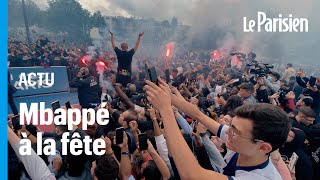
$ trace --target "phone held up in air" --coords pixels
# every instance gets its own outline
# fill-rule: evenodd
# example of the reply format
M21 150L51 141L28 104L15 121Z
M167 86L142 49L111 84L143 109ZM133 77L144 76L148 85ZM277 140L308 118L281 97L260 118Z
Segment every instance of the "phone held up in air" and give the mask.
M155 67L152 67L148 69L149 78L151 82L156 83L154 84L158 85L158 82L157 75Z
M123 140L124 128L122 127L118 128L116 130L116 142L117 146L118 144L122 144L123 142Z
M138 135L139 142L139 146L140 150L147 150L148 148L147 138L148 140L147 135L148 134L143 133Z
M19 122L20 115L15 115L14 117L13 115L11 122L12 120L12 124L15 131L20 130L22 127Z
M54 112L57 108L58 110L61 106L60 107L60 102L58 100L53 102L52 101L51 106Z
M69 101L65 103L66 108L68 109L72 109L72 107L70 103L70 101Z

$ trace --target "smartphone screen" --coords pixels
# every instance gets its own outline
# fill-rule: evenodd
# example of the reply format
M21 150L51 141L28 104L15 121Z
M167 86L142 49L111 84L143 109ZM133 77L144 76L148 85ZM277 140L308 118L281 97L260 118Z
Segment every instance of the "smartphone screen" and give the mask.
M116 144L122 144L123 142L123 138L124 128L122 127L118 128L116 130Z
M65 103L66 108L68 109L72 109L72 107L69 101Z
M166 69L165 72L166 82L169 83L170 81L170 74L169 69Z
M156 70L155 67L152 67L148 69L149 77L150 81L158 85L157 76Z
M59 108L61 107L59 101L55 101L51 103L51 104L53 111L54 111Z
M139 72L139 81L144 81L145 77L145 74L143 72Z
M21 126L19 121L20 115L16 115L12 117L12 123L14 130L20 130L22 126Z
M312 87L315 85L316 79L315 77L311 76L309 81L309 85Z
M140 150L147 150L148 149L147 138L147 134L143 133L144 134L140 134L138 135L139 143Z

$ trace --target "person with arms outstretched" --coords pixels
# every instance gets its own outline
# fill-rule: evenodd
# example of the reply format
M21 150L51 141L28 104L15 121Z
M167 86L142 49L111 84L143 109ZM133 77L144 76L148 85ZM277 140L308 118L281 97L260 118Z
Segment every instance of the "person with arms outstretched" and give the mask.
M111 40L112 46L117 56L118 62L117 74L116 79L117 83L121 83L123 85L121 86L126 86L127 84L131 82L131 70L132 58L135 53L137 50L140 43L141 37L143 36L144 32L139 33L139 35L135 45L135 47L128 51L128 44L125 42L121 43L121 51L116 45L115 40L115 36L112 32L108 30L110 32L111 36Z

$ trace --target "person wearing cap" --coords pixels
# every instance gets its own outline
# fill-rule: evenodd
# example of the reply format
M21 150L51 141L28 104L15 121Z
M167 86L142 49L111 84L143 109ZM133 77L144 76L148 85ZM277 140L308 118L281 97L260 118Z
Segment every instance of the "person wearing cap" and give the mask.
M282 80L286 80L288 82L292 76L295 77L295 71L292 67L292 65L293 64L289 63L288 62L287 67L281 78Z
M300 130L293 128L292 128L288 136L287 141L283 146L279 148L279 152L280 152L282 158L288 166L288 167L293 166L289 164L295 164L295 165L293 169L289 168L292 174L297 180L301 179L306 180L312 180L314 170L313 172L312 162L305 150L305 144L306 136L304 132ZM298 157L296 163L292 162L295 160L294 156L294 152Z
M280 80L280 74L276 72L272 72L272 70L269 74L269 75L271 78L271 83L265 76L263 79L264 83L267 87L268 89L272 91L272 93L275 93L279 91L280 89L280 83L279 78Z
M78 88L78 96L79 102L82 108L95 108L99 103L100 105L100 99L102 91L102 90L98 82L97 78L96 78L90 74L89 69L86 67L82 67L79 71L77 77L74 78L70 84L70 87L77 88Z

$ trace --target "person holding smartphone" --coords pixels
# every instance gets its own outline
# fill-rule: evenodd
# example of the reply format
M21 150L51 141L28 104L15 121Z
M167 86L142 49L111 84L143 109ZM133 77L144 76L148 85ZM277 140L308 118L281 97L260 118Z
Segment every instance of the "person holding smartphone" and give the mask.
M305 73L303 69L300 69L297 73L296 80L299 86L303 87L304 88L302 94L305 96L311 96L309 97L313 98L313 103L311 106L311 107L316 113L316 123L320 123L320 83L320 79L319 77L317 78L311 76L310 78L307 78ZM311 82L310 81L311 78ZM309 84L311 83L311 85Z
M159 79L159 87L150 81L146 81L146 87L149 102L159 111L163 119L167 140L168 149L173 158L181 179L219 179L223 180L230 179L282 179L280 173L275 167L269 154L281 147L286 142L291 126L291 121L286 113L279 108L270 104L263 103L257 104L248 104L237 108L236 115L232 120L229 126L219 124L201 112L197 107L186 101L176 89L172 91L167 83ZM218 135L226 145L228 153L224 158L227 164L223 169L223 174L218 173L213 171L209 171L201 167L196 160L180 132L177 124L174 119L174 114L171 106L174 106L185 113L192 118L197 120L206 127L214 134ZM287 173L288 169L284 169L283 173Z

